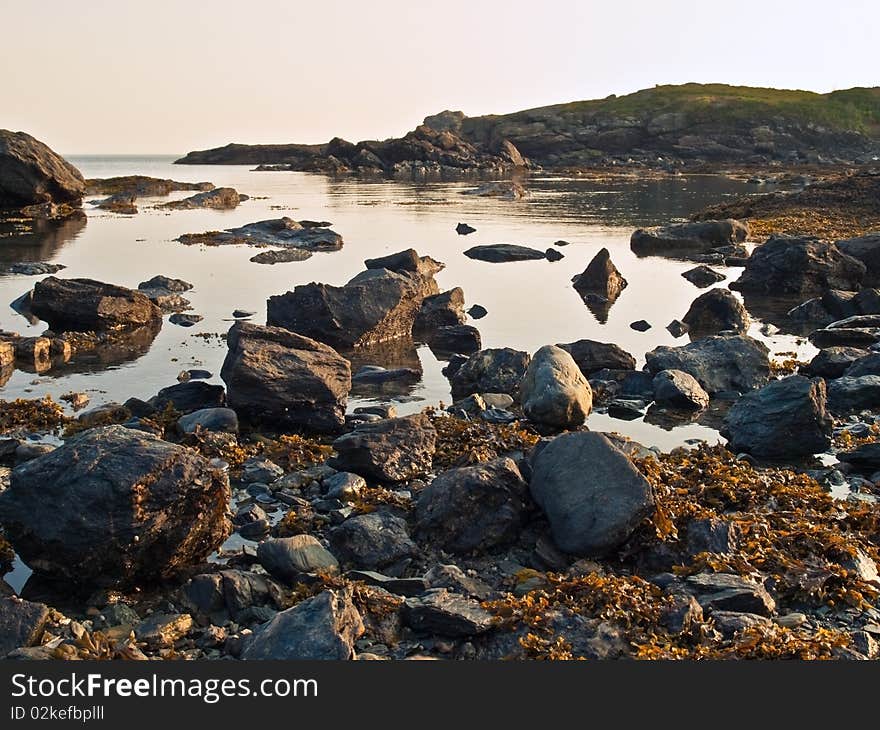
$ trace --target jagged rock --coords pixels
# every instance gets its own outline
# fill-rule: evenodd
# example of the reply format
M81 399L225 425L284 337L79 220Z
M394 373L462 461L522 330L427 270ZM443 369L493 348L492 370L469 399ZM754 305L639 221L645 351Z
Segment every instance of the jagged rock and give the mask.
M850 348L846 348L854 353L861 352L860 356L854 359L846 369L843 375L850 377L860 377L866 375L876 375L880 376L880 353L857 350Z
M816 295L830 289L858 290L865 273L865 264L843 253L833 244L825 243L813 238L795 238L773 235L767 242L755 248L740 278L729 287L747 293L775 295Z
M722 281L726 280L726 276L705 265L701 265L680 274L682 277L699 288L705 288Z
M866 268L866 283L876 284L880 282L880 233L875 232L853 238L837 241L836 246L841 252L862 262Z
M384 269L400 273L419 274L426 277L431 277L443 270L445 265L427 256L421 256L411 248L403 251L381 257L365 260L364 264L367 270L379 270Z
M759 387L767 382L770 376L769 351L763 343L746 336L716 337L701 339L680 347L659 346L646 354L646 363L648 371L655 374L663 370L681 370L693 376L709 394L727 391L744 392Z
M800 369L803 374L831 379L844 375L845 371L864 357L869 355L869 351L861 348L845 347L831 347L820 350L818 354L813 357L809 364ZM880 369L876 372L871 374L880 374Z
M511 244L489 244L476 246L464 251L464 255L472 259L493 263L498 263L533 260L541 260L546 259L546 253L539 250L523 246Z
M32 313L48 323L53 330L66 331L101 331L120 327L131 328L156 325L161 322L162 312L144 294L130 289L89 279L59 279L55 277L48 277L35 284L31 306Z
M231 187L214 188L209 191L200 192L181 200L167 202L157 206L160 208L176 210L203 209L231 209L237 207L239 203L249 199L247 195L240 194Z
M28 206L48 204L67 204L78 207L81 203L85 190L85 182L79 171L43 143L26 133L0 129L0 209L18 209Z
M610 302L616 300L622 291L628 284L611 260L607 248L602 248L589 263L585 270L580 274L572 278L574 289L583 297L590 295L597 295Z
M327 590L275 615L271 620L255 633L253 640L247 645L242 654L242 660L345 660L353 658L354 642L364 631L363 621L351 598L351 588L339 590Z
M704 610L717 611L734 611L769 616L776 611L776 603L763 586L755 582L737 575L718 573L701 573L687 577L687 586L696 593L697 599Z
M344 563L358 568L369 569L381 568L418 554L418 547L409 536L406 521L387 512L372 512L348 518L330 532L330 543L334 554Z
M679 409L694 410L701 410L709 405L709 396L696 380L686 372L674 369L661 371L655 375L653 380L654 398L657 403Z
M459 638L471 637L488 631L494 626L494 617L479 604L476 600L452 593L442 588L429 590L421 596L407 598L402 607L402 615L405 624L416 632Z
M556 345L570 354L584 375L588 377L601 370L634 370L636 363L635 358L616 344L599 342L587 339L583 339L573 342Z
M440 358L454 354L463 354L468 355L479 351L482 343L479 331L474 326L461 324L461 325L438 327L426 336L430 349Z
M790 458L809 455L826 450L831 444L832 420L826 409L826 392L825 381L819 378L810 380L798 374L771 383L744 396L733 405L725 420L724 434L729 438L729 448L735 452L744 452L767 458Z
M123 585L138 579L167 577L184 567L203 559L228 537L230 526L227 516L228 479L190 449L165 442L150 434L113 425L89 430L51 452L14 469L10 487L0 495L0 520L17 552L35 570L84 584Z
M460 287L456 287L446 292L425 297L414 320L413 333L429 333L437 328L464 324L467 320L464 308L464 292Z
M231 328L227 337L229 349L221 370L221 376L227 385L229 405L240 417L253 423L272 423L290 427L303 427L322 432L333 432L343 426L348 395L351 388L351 371L349 363L329 346L279 328L261 326L239 321Z
M745 242L749 233L748 223L726 218L725 220L709 220L636 230L632 235L630 245L632 250L639 255L661 254L678 251L707 251L716 247Z
M349 471L368 478L388 482L402 481L428 472L431 468L436 438L436 432L429 418L421 413L362 425L355 430L336 439L333 446L337 454L329 464L340 471Z
M667 330L673 337L678 338L690 331L688 325L678 320L673 320L666 328Z
M651 486L622 451L617 448L602 434L579 432L559 436L539 451L533 462L530 488L532 496L548 517L555 542L560 549L573 554L587 556L601 556L609 553L621 545L652 510L654 502Z
M460 235L468 235L476 231L476 229L468 224L464 223L458 223L455 230Z
M272 539L260 543L257 549L257 559L269 574L283 581L295 581L303 575L320 573L335 574L339 568L336 558L312 535L300 534L292 537Z
M489 548L515 540L524 519L528 489L514 461L508 458L500 458L488 463L448 470L439 475L419 495L416 510L416 525L419 532L448 551L462 553Z
M727 289L715 288L703 294L693 301L688 311L684 316L682 320L688 327L693 336L699 337L724 331L732 331L743 334L747 331L750 323L750 318L743 304Z
M520 395L525 415L534 422L562 429L581 426L592 409L592 391L588 381L568 352L552 344L539 349L531 360L520 384Z
M453 373L446 376L450 379L453 398L460 399L472 394L485 392L504 393L517 397L520 382L525 374L531 358L528 353L508 348L482 350L472 355Z
M865 375L857 377L844 376L829 382L827 388L827 401L829 409L834 413L843 414L858 412L868 409L874 410L880 407L880 376L874 375Z
M15 649L37 645L42 635L45 625L49 617L49 610L47 606L41 603L36 603L13 597L0 598L0 658L4 657Z

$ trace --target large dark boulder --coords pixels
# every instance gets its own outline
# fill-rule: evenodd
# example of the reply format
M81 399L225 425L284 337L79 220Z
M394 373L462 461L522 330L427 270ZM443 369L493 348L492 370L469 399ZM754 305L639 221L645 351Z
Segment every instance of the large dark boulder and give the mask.
M717 336L701 339L680 347L659 346L646 354L646 366L650 373L656 374L663 370L681 370L694 377L709 394L727 391L745 392L764 385L770 378L769 350L764 344L749 337L740 335L727 337Z
M876 232L857 237L838 241L836 245L841 252L862 262L866 268L865 283L873 285L880 284L880 232Z
M525 415L534 422L559 429L576 428L583 424L592 409L592 392L590 384L568 352L552 344L539 349L531 360L520 384L520 397Z
M800 369L801 373L814 377L820 377L831 379L844 375L849 368L859 362L863 358L872 356L867 349L848 347L827 347L816 354L808 364ZM880 365L880 356L875 355L878 359L878 365ZM852 375L864 374L856 372Z
M294 290L281 295L270 297L267 304L267 324L283 328L341 349L366 346L411 336L415 319L425 297L437 294L439 290L433 278L416 272L368 269L355 277L342 287L313 283L297 286Z
M226 405L226 394L223 386L210 384L203 381L196 380L179 383L162 389L147 402L158 411L162 411L169 405L182 414L187 414L206 409L212 409L221 408Z
M528 489L515 462L509 458L500 458L488 463L448 470L439 475L419 495L416 511L416 525L421 534L447 551L465 553L479 549L486 549L515 540L524 519L528 497Z
M450 378L452 397L458 400L474 393L504 393L517 397L519 386L531 359L528 353L508 348L482 350L474 354L455 371Z
M31 305L32 313L48 323L53 330L66 331L101 331L118 328L136 328L146 326L155 326L161 322L162 311L142 293L128 288L89 279L61 279L51 276L35 284Z
M810 455L827 450L831 442L832 419L826 408L826 382L820 378L811 380L797 374L771 383L744 396L733 405L726 418L723 433L729 440L729 449L735 452L745 452L761 457L783 459Z
M560 549L578 555L597 557L609 554L625 542L642 520L652 513L654 502L651 486L625 454L613 445L603 434L592 432L578 432L558 436L540 451L533 461L530 488L532 496L547 515L555 542Z
M821 294L830 289L853 291L858 290L866 272L865 265L860 261L841 252L834 244L826 243L814 238L797 238L782 236L772 236L767 242L755 248L738 280L729 286L733 289L752 294L805 296Z
M302 427L321 432L333 432L343 426L348 395L351 388L351 370L349 362L327 345L283 329L238 322L230 329L227 339L229 349L221 370L221 376L226 384L228 403L244 421L291 427Z
M334 553L344 564L361 569L375 569L384 567L418 554L418 548L409 535L406 521L402 518L384 511L377 511L350 517L332 530L330 534L330 543Z
M828 407L834 413L843 415L868 410L877 410L880 406L880 375L863 375L853 377L845 376L829 381L827 391Z
M732 331L742 334L747 331L750 323L750 318L744 306L729 290L722 288L716 288L708 291L695 299L682 320L688 327L692 337L696 338L725 331Z
M43 143L25 133L0 129L0 209L17 209L32 205L53 204L66 204L80 207L85 190L85 182L79 171Z
M44 628L50 614L48 607L41 603L32 602L14 597L0 598L0 660L15 649L37 645L43 633Z
M612 262L607 248L602 248L589 263L583 272L572 279L575 290L583 297L590 295L596 295L609 302L616 300L622 291L627 285L627 281Z
M84 585L129 585L138 580L166 578L183 568L206 558L230 533L228 514L229 488L227 478L194 451L163 441L151 434L115 425L87 431L51 452L13 469L10 487L0 495L0 523L19 555L33 570Z
M427 335L441 327L449 327L463 324L468 320L464 308L465 303L463 290L458 286L450 290L424 298L414 321L413 332L418 335Z
M679 251L692 251L703 252L714 248L743 242L747 239L749 232L748 224L733 219L692 222L637 230L632 234L630 244L632 251L639 255L661 254Z
M385 482L397 482L427 473L431 468L437 434L429 418L424 413L396 418L386 419L361 425L353 431L337 438L332 445L338 454L331 460L331 465L338 470L352 472L370 479L375 479Z
M636 363L635 358L616 344L610 343L604 343L587 339L583 339L574 342L558 344L557 346L570 353L572 357L584 375L588 377L594 373L604 369L617 370L634 370Z

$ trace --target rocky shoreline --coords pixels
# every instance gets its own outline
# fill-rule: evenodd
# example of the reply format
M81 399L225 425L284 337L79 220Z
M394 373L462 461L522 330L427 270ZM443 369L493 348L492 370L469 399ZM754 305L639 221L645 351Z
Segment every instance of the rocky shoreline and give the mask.
M364 268L341 287L314 281L268 297L265 326L240 311L225 337L222 385L206 383L212 372L190 369L151 397L89 408L87 394L67 393L75 418L49 399L0 401L0 561L7 572L17 556L34 572L20 590L0 580L0 656L21 659L743 659L867 659L880 657L880 453L880 293L876 235L827 240L800 235L763 235L764 212L839 190L834 183L783 198L755 198L743 213L736 203L700 220L637 229L629 245L638 256L670 256L697 264L682 275L701 291L674 322L633 322L634 329L665 326L686 344L656 346L638 371L635 358L616 344L586 340L546 344L532 352L484 345L478 328L469 322L462 288L442 291L435 277L445 264L411 249L364 261ZM185 281L158 275L133 288L41 270L41 278L17 305L50 327L40 338L0 332L0 370L75 366L80 357L127 357L147 346L164 323L192 322ZM401 417L390 404L348 408L355 389L405 382L420 374L414 366L378 367L373 352L418 340L442 356L453 402ZM696 443L667 453L583 424L594 411L681 423L707 417L722 427L727 446ZM305 254L343 246L328 222L280 219L180 238L183 243L245 243ZM24 162L18 137L18 160L35 180L30 191L0 188L11 216L33 206L79 206L87 183L33 139L43 163ZM751 299L792 303L776 326L806 334L820 350L810 363L772 361L767 346L749 336ZM605 248L569 284L601 321L629 283ZM545 251L519 246L475 246L462 254L508 267L522 260L559 261L565 241ZM245 199L235 189L210 187L170 207L234 207ZM874 178L851 176L843 182L852 205L873 205L862 196ZM744 270L727 288L711 288L725 277L710 267L733 261ZM106 183L103 194L137 196L147 182ZM474 231L461 222L450 236ZM156 180L151 192L174 185Z

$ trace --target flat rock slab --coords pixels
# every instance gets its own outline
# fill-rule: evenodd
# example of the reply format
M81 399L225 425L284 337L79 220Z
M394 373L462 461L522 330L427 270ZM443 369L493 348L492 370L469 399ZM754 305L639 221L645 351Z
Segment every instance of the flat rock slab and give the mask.
M473 247L465 251L464 255L471 259L494 263L498 263L533 260L546 260L546 252L523 246L511 244L487 244Z
M478 601L441 589L431 589L421 596L408 598L402 606L402 617L406 625L417 632L459 638L474 636L488 631L494 626L494 617L480 605Z

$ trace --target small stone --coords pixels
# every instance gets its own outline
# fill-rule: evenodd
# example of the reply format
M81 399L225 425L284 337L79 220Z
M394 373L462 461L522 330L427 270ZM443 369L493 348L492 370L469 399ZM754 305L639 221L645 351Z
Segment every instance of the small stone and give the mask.
M492 628L494 621L493 615L481 607L478 601L451 593L445 589L431 589L421 596L408 598L402 606L402 616L405 623L414 630L423 633L432 633L455 638L472 636L483 633Z
M644 332L651 329L651 324L644 320L640 320L633 322L629 325L631 329L636 330L634 331Z
M193 626L193 620L191 614L172 614L156 613L143 621L136 627L135 634L139 641L145 642L149 648L156 649L172 646L177 641L189 633Z
M257 556L260 563L271 575L285 581L295 581L303 574L315 574L320 573L335 574L339 568L336 558L312 536L303 534L287 538L271 539L261 543L257 550Z

